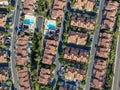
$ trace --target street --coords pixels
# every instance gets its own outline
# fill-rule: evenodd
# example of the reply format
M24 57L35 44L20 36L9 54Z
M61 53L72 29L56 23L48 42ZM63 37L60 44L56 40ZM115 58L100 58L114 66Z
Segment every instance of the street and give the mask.
M118 36L117 46L116 51L115 61L114 74L112 86L112 90L120 90L120 36Z
M19 10L18 5L22 4L21 3L21 0L16 0L15 12L14 19L13 27L11 41L11 63L10 61L11 69L12 77L14 86L14 90L19 90L18 78L17 75L16 68L15 55L15 47L14 49L15 45L15 40L17 35L16 31L16 27L18 27L19 21L20 16L19 18L20 14L20 8Z
M95 59L94 61L96 50L95 44L96 45L97 45L99 37L100 27L102 20L102 12L104 8L104 6L105 0L100 0L100 3L98 17L98 22L97 22L99 26L96 28L96 30L92 44L90 55L91 53L91 56L90 60L91 60L88 67L88 72L86 80L86 83L85 90L89 90L90 89L90 85L92 73L92 71L94 63Z

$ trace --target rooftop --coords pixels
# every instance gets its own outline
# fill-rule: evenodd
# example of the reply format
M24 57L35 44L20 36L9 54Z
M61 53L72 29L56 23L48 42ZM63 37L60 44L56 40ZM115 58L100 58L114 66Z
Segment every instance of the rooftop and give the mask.
M2 32L0 32L0 44L3 44L4 42L4 33Z
M57 42L58 41L52 40L47 39L45 48L44 53L43 59L42 63L50 65L52 65L56 52Z
M66 42L71 43L73 43L79 45L85 45L87 42L88 35L84 33L74 32L75 31L71 31L69 32L68 41Z
M76 1L74 7L72 8L79 9L84 9L88 11L92 11L95 5L96 1L97 0L74 0Z
M98 48L96 54L98 57L104 58L108 58L109 57L110 47L112 39L112 35L107 33L100 33L100 36L98 44Z
M50 80L50 76L52 71L49 69L41 68L40 72L39 81L37 81L41 84L47 85L48 84Z
M67 47L64 52L64 58L70 61L74 62L78 62L87 63L88 62L89 52L86 50L82 49L78 49Z
M93 74L93 79L91 83L91 87L93 88L100 89L101 90L103 86L104 82L104 77L105 79L107 65L107 61L103 59L96 59L96 61L94 65Z
M18 73L19 82L20 88L20 90L31 90L30 83L29 75L28 71L26 67L22 67L24 68L19 68L17 69Z
M64 15L64 12L63 11L66 4L66 1L64 0L54 0L54 2L51 16L53 19L62 19Z
M8 76L8 67L0 67L0 83L1 83L7 80L8 78L7 74Z
M6 52L0 52L0 63L7 63L7 57Z
M33 14L34 13L35 5L35 0L24 0L24 9L23 10L24 14Z
M115 20L116 16L116 15L119 4L117 1L113 1L109 0L107 3L107 4L104 11L104 15L105 19L104 19L102 24L101 27L103 29L108 29L112 30L114 27L115 22L116 18Z
M72 67L68 67L66 70L65 74L65 78L69 80L76 81L77 80L81 80L79 81L83 80L83 79L85 75L85 71L81 69L79 69Z
M6 23L7 17L7 15L5 14L0 14L0 27L4 27Z
M71 26L79 27L84 28L90 30L94 30L95 28L96 20L95 19L91 19L84 16L79 16L73 15L71 19Z

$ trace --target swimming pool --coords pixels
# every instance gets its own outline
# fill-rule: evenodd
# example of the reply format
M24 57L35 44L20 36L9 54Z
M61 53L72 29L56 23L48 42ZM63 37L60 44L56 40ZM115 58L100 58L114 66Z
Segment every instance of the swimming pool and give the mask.
M34 24L35 23L34 20L28 19L26 19L25 22L25 24Z
M54 30L55 29L55 25L53 23L49 23L48 21L47 26L48 28Z

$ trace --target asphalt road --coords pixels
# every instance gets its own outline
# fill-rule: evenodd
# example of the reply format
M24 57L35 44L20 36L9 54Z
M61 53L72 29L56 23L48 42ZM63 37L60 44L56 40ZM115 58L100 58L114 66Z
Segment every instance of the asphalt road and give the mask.
M100 4L98 16L98 21L97 22L99 26L96 28L96 30L92 44L91 50L90 54L91 52L91 56L90 60L91 60L88 67L88 75L87 73L86 83L85 90L90 90L90 85L92 73L92 71L94 63L95 59L94 61L96 50L95 44L96 45L97 45L99 37L100 27L102 19L102 12L104 8L104 6L105 0L100 0Z
M59 69L60 71L60 66L61 66L58 59L59 59L59 50L58 51L57 49L57 52L55 61L56 67L55 72L54 76L55 74L55 81L56 81L54 85L53 90L54 90L59 77L57 73ZM59 34L58 47L58 50L59 49L60 46L59 45L61 45L60 42L62 42L62 37L64 24L63 26L64 23L63 23L65 20L65 15L64 15L61 25ZM65 10L68 11L67 4L66 5ZM67 3L71 1L69 0L67 0Z
M118 36L117 46L116 51L115 64L114 71L114 75L113 79L112 88L111 90L120 90L120 36Z
M19 90L19 86L18 81L17 74L15 66L16 66L15 57L15 47L14 49L15 45L15 39L17 35L16 30L15 28L19 25L19 21L20 17L19 18L20 14L20 10L17 6L21 4L21 0L16 0L16 5L15 10L14 21L13 25L14 25L12 33L11 42L11 61L10 66L11 64L11 70L14 87L14 90Z
M58 80L58 76L59 77L57 73L58 71L59 69L60 71L60 64L58 60L59 58L59 51L57 49L57 52L55 61L56 67L55 72L54 76L55 74L55 81L56 81L54 85L53 90L55 89L56 84ZM63 28L63 23L64 19L63 17L63 21L62 21L59 34L58 47L59 49L59 45L61 44L59 44L62 40Z

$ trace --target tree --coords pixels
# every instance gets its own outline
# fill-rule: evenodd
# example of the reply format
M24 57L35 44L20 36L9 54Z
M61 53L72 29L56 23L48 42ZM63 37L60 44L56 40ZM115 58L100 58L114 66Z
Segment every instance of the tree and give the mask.
M63 63L64 60L62 56L61 58L58 59L60 63Z
M38 82L36 82L35 85L35 90L40 90L40 86Z
M98 8L94 7L93 11L96 13L98 10Z
M66 47L66 45L64 43L62 46L62 49L65 49Z
M54 76L55 75L51 74L51 78L54 78Z
M82 85L85 85L86 83L85 79L84 81L83 79L81 82Z
M62 82L60 81L58 81L57 84L58 86L62 86Z
M72 12L68 12L68 15L69 21L72 15Z
M52 66L51 64L51 68L53 71L56 67L56 65L54 63Z
M88 17L88 14L84 14L85 17Z
M11 85L13 84L11 80L10 79L6 81L5 84L9 86L13 86Z
M31 68L31 64L29 62L27 65L27 68Z
M23 37L25 34L26 33L22 32L19 34Z

